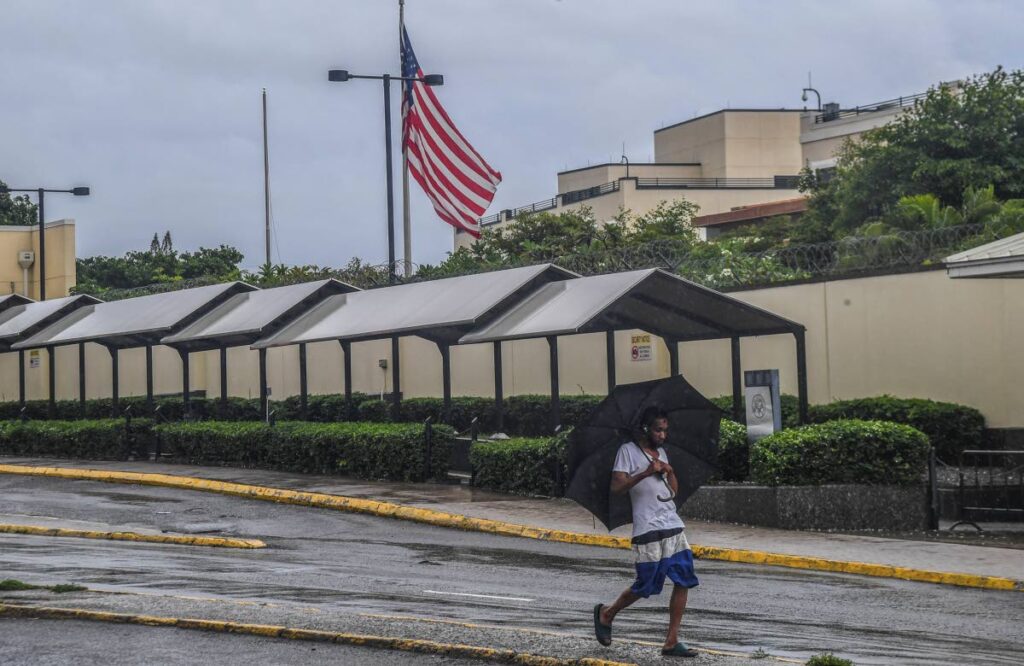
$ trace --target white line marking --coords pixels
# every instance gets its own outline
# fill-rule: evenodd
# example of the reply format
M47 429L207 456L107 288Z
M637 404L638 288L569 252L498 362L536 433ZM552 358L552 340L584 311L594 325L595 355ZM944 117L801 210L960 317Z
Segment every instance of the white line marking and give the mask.
M424 593L433 594L458 596L478 598L488 599L505 600L525 602L530 602L534 601L533 599L512 597L463 593L442 591L428 590L424 590Z

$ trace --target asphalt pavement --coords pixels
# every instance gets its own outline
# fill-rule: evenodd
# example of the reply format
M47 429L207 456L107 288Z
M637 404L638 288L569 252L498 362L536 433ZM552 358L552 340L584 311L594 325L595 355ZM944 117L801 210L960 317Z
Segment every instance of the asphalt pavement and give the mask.
M610 601L632 578L629 552L452 530L401 521L175 489L0 475L0 521L82 521L94 527L259 538L268 544L264 550L235 550L0 534L0 569L6 577L47 584L73 582L88 586L92 592L57 595L43 591L20 592L4 598L41 604L180 617L204 617L499 647L566 657L592 656L642 663L662 663L656 652L664 629L666 599L651 599L625 611L615 625L616 644L610 649L599 647L591 637L591 609L597 601ZM702 653L702 663L766 663L749 657L757 650L801 660L826 650L854 658L857 663L1018 663L1023 644L1024 607L1020 594L704 560L697 563L702 585L694 591L683 625L683 637L701 649L748 655L744 658Z

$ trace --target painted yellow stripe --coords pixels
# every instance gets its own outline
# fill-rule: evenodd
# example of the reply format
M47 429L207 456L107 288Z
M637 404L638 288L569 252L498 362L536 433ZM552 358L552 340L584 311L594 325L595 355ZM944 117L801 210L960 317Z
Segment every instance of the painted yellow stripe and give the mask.
M260 540L220 537L181 535L157 535L128 532L111 532L48 527L14 524L0 524L0 533L109 540L199 546L250 549L266 548L266 544Z
M41 607L11 604L0 604L0 616L48 619L70 619L169 627L216 632L244 634L272 638L336 643L346 645L377 648L517 664L525 666L630 666L624 663L592 658L568 659L536 655L509 650L422 640L293 628L283 626L240 623L228 621L136 615L67 608Z
M541 528L485 519L380 501L311 492L298 491L172 475L70 468L0 465L0 473L158 486L218 493L242 497L344 511L412 521L437 526L495 534L582 545L622 549L630 549L629 538ZM1001 577L931 571L885 565L747 550L694 545L692 549L697 557L705 559L890 578L986 589L1024 591L1024 581Z

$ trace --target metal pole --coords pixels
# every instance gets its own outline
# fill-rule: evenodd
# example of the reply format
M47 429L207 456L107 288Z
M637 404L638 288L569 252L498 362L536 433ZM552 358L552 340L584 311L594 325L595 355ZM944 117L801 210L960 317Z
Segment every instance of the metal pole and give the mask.
M740 337L731 337L731 344L732 385L733 399L733 403L732 408L734 420L740 423L744 421L744 414L742 392L742 374Z
M259 373L259 383L260 403L261 417L266 419L268 414L268 396L267 373L267 352L265 348L258 349Z
M50 416L53 417L56 411L56 389L55 372L56 368L55 355L55 347L47 347L48 363L48 377L49 405L48 407Z
M391 77L388 73L383 76L386 164L387 213L388 221L388 236L389 284L394 284L396 280L395 265L395 234L393 192L392 143L391 136L390 97L390 89Z
M496 427L499 432L503 430L504 424L503 387L503 375L502 344L500 340L493 343L493 356L495 393Z
M299 343L299 372L300 394L300 406L303 419L307 418L308 402L307 360L307 352L305 343Z
M118 356L119 350L115 347L109 347L108 350L110 354L111 358L112 386L112 414L114 417L118 416L119 408L119 360Z
M39 220L38 224L39 246L39 300L42 301L46 300L46 265L44 216L44 188L38 188L38 216Z
M265 211L265 245L266 265L271 266L271 243L270 210L269 173L269 159L268 144L267 121L267 108L266 89L262 89L262 102L264 169Z
M403 213L403 240L404 274L406 278L410 277L412 272L412 244L411 221L410 192L410 186L407 153L403 144L402 151L403 157L402 161ZM401 57L404 21L404 0L399 0L399 10L400 70L404 76L405 72L402 66ZM403 93L407 89L403 87ZM403 86L407 84L402 82Z
M81 341L78 345L79 379L79 395L80 407L82 416L85 416L86 406L86 360L85 343Z
M663 338L669 354L670 359L670 376L675 376L679 374L679 356L678 343L676 340L668 338Z
M438 347L441 354L442 364L443 405L442 422L450 424L451 404L451 376L450 353L450 345L438 343Z
M560 401L559 378L558 357L557 336L547 336L547 340L549 347L549 362L551 401L551 429L553 433L560 425Z
M182 396L184 413L186 417L190 415L190 372L189 351L182 349L179 352L182 364Z
M146 397L147 411L152 415L154 408L154 390L153 367L153 346L148 344L145 347L146 380Z
M352 375L351 352L351 343L347 341L341 340L340 344L343 351L343 361L344 389L347 417L350 421L354 412L352 401Z
M399 338L396 336L391 338L392 376L393 387L392 404L392 418L397 422L400 418L401 384L400 379L400 359Z
M26 402L26 385L25 362L25 354L24 350L18 350L19 376L19 405L23 408Z
M220 398L222 407L226 407L228 400L227 367L227 347L221 347L219 351L220 371Z
M806 349L805 334L803 329L794 331L794 336L796 340L797 366L798 382L799 414L800 425L808 423L808 399Z
M607 392L610 394L616 385L616 368L615 345L614 331L606 331L606 363L607 385Z

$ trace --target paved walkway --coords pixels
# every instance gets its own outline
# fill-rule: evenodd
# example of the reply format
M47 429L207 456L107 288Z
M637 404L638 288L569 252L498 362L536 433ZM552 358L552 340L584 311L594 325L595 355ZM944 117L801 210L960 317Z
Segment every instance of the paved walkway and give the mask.
M370 482L338 477L293 474L273 471L136 462L71 461L35 458L0 457L0 463L170 474L296 490L311 491L382 501L538 527L607 535L603 526L595 522L590 514L570 500L526 498L453 485ZM783 530L692 520L686 521L690 543L708 547L733 548L845 561L862 562L925 570L993 576L1024 580L1024 550L1008 548L909 540L871 536ZM627 526L616 530L613 534L629 536Z

